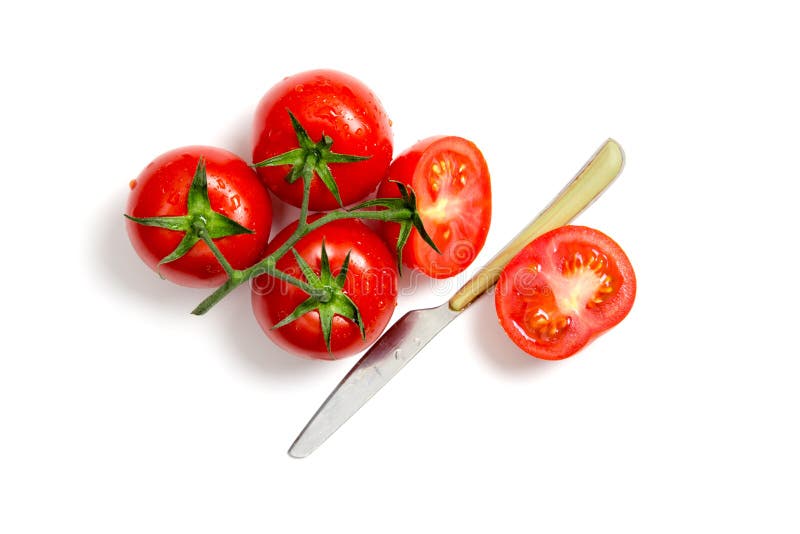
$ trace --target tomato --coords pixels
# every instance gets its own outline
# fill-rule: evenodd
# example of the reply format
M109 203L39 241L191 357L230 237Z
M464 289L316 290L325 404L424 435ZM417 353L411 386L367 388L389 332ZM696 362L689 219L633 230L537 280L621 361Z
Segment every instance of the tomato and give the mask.
M341 292L357 307L364 329L364 337L355 321L338 314L333 316L330 331L330 352L325 344L320 310L313 310L278 328L273 328L290 315L303 303L309 300L309 294L301 289L267 275L258 276L252 283L252 306L257 321L269 338L286 350L302 356L319 359L338 359L364 350L383 332L396 306L398 276L393 255L379 236L358 220L346 219L331 222L307 234L292 247L319 277L324 278L323 241L331 272L335 276L339 274L349 253L349 263ZM277 261L276 268L304 281L308 280L291 251ZM266 256L275 251L288 239L297 227L296 221L280 231L267 248Z
M536 239L520 252L504 269L498 282L495 295L496 310L501 325L512 340L526 352L536 357L549 360L563 359L574 354L592 340L624 319L632 307L636 291L636 280L630 261L617 243L599 231L590 228L577 226L565 226L547 233Z
M268 91L258 105L255 115L253 133L253 162L257 163L298 148L298 137L292 125L288 111L292 113L314 142L320 141L325 134L332 140L331 150L338 154L369 157L361 161L346 163L330 163L328 167L337 185L344 206L362 199L374 191L390 163L393 149L390 122L379 100L362 82L346 74L331 70L314 70L287 77ZM286 178L291 168L288 164L274 167L261 167L256 170L268 188L282 200L299 207L302 203L303 189L302 179L290 184ZM340 204L320 179L315 176L311 186L309 208L315 211L335 209Z
M223 149L204 146L190 146L170 151L158 157L145 168L137 178L130 183L131 188L126 213L130 216L142 218L187 216L187 203L189 192L200 158L204 160L207 178L208 198L212 210L229 218L254 233L233 235L216 239L215 243L232 267L239 269L248 267L258 261L268 240L272 221L271 201L268 193L253 170L241 158ZM205 243L199 241L185 255L174 261L158 265L161 260L171 254L183 239L185 232L140 224L129 219L126 223L130 241L141 259L165 278L180 285L191 287L215 287L225 282L226 274L219 262Z
M402 182L413 189L416 194L419 213L424 226L441 252L439 255L414 229L402 252L403 263L435 278L447 278L460 273L470 265L484 245L491 221L491 191L489 171L483 155L474 143L462 138L450 136L445 137L433 137L420 141L396 158L391 164L386 178L379 187L378 197L399 197L398 187L390 181ZM400 225L393 222L383 223L383 233L389 243L397 243Z

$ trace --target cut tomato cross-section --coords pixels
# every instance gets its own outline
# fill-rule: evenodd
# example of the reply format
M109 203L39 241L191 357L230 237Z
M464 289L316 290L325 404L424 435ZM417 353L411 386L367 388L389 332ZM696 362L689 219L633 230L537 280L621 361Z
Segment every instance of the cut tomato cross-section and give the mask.
M631 309L636 291L636 279L630 262L620 247L606 235L587 227L565 226L552 231L533 241L508 264L501 275L495 294L496 309L501 325L514 342L531 355L550 360L563 359L575 353L593 339L621 321Z
M403 263L435 278L448 278L461 272L471 264L485 243L491 219L491 191L489 171L483 156L475 144L460 137L449 136L430 138L420 141L395 159L378 191L378 197L398 197L397 186L390 181L398 181L412 188L416 194L418 211L423 224L440 252L434 249L414 230L403 250ZM389 243L395 243L399 234L399 224L387 221L384 225L384 235Z

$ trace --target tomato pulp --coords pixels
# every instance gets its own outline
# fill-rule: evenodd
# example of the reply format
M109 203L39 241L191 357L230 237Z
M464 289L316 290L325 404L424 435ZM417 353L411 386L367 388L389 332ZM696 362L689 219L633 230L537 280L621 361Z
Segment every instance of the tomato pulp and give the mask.
M565 226L542 235L527 246L504 269L497 284L495 296L496 311L501 325L512 340L527 353L542 359L557 360L571 356L592 340L624 319L632 307L636 291L636 279L631 263L619 245L603 233L587 227Z
M425 228L441 252L437 254L414 229L403 250L403 263L435 278L448 278L461 272L471 264L484 245L491 221L491 188L489 171L484 157L475 144L463 138L452 136L440 136L422 140L396 158L392 163L378 191L378 197L399 197L398 187L390 181L401 182L412 188L416 194L419 214ZM396 243L399 232L399 223L388 222L383 224L383 233L389 243Z

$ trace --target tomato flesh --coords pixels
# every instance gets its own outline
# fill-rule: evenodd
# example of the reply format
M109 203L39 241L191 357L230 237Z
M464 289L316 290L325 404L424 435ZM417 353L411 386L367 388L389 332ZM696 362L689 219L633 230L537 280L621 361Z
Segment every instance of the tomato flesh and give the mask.
M471 264L484 245L491 221L491 191L489 171L482 154L472 142L462 138L450 136L429 138L419 142L399 156L392 164L378 191L378 197L399 197L397 186L389 180L402 182L413 189L417 196L417 206L424 226L442 254L435 252L414 229L403 251L403 264L417 269L434 278L448 278L461 272ZM395 244L399 233L399 224L390 222L383 225L383 232L388 243Z
M550 360L562 359L574 354L589 342L621 321L631 309L635 297L636 281L633 269L625 253L611 238L594 229L576 226L565 226L545 234L532 242L511 261L502 272L495 294L496 311L502 327L514 342L531 355Z

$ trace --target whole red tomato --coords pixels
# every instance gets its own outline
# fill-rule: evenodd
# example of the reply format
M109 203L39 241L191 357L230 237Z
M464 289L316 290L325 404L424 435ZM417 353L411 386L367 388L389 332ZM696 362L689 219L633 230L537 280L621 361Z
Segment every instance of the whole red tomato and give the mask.
M498 282L495 295L496 310L501 325L512 340L523 350L536 357L549 360L563 359L574 354L592 340L624 319L632 307L636 291L636 279L631 263L619 245L603 233L587 227L565 226L547 233L536 239L519 253L504 269Z
M403 249L402 258L404 264L435 278L448 278L461 272L471 264L484 245L491 221L491 188L489 171L483 155L474 143L462 138L453 136L426 138L405 151L392 162L387 174L378 191L378 197L396 197L400 194L395 181L408 185L416 194L417 208L424 227L440 251L435 250L413 229ZM387 242L396 244L400 229L399 223L385 222L382 227Z
M252 283L252 306L257 321L266 334L279 346L298 355L319 359L338 359L364 350L383 332L396 306L398 277L394 257L381 238L360 221L348 219L331 222L309 233L298 241L293 248L314 272L316 277L324 278L323 241L331 274L335 277L339 275L349 253L349 263L340 293L355 305L364 328L364 337L355 320L337 314L333 316L330 328L330 351L324 339L320 310L314 309L279 327L273 328L295 312L299 306L309 300L309 294L295 286L267 275L258 276ZM276 264L277 268L303 281L308 281L293 253L286 253ZM266 256L280 247L297 228L297 221L280 231L267 248Z
M272 221L272 209L269 195L253 170L240 158L227 150L204 146L189 146L167 152L150 163L131 184L126 214L133 217L144 218L186 216L188 211L187 204L190 188L201 157L204 162L207 180L207 197L212 210L234 221L252 232L215 239L214 242L233 268L243 269L258 261L268 240ZM185 236L185 232L140 224L129 219L125 222L130 240L141 259L165 278L180 285L191 287L214 287L223 283L227 277L221 265L205 243L199 241L185 255L174 261L158 265L161 260L173 252Z
M253 134L253 162L257 163L299 148L298 138L288 112L292 113L313 142L318 142L328 135L332 143L329 147L334 153L368 157L362 161L343 163L330 163L328 167L338 189L344 206L362 199L372 193L388 167L392 156L392 134L389 120L379 100L362 82L346 74L331 70L314 70L287 77L268 91L258 105L255 115ZM288 164L274 167L261 167L256 170L267 187L281 199L295 206L301 206L303 193L302 179L290 184L286 179L291 168ZM316 211L335 209L340 204L320 179L315 176L311 186L309 208Z

